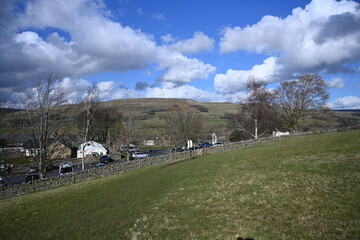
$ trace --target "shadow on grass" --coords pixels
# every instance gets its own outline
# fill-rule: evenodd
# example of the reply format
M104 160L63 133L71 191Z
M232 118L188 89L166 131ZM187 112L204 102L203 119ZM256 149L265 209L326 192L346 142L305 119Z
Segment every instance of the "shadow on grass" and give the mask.
M249 238L237 237L236 240L256 240L253 238Z

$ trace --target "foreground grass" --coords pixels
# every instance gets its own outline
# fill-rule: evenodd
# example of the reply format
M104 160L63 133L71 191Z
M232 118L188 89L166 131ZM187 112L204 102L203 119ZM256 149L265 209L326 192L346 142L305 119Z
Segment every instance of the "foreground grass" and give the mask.
M238 237L260 239L360 239L360 131L317 135L257 146L221 154L216 154L162 166L148 168L136 171L10 199L0 201L0 239L234 239Z

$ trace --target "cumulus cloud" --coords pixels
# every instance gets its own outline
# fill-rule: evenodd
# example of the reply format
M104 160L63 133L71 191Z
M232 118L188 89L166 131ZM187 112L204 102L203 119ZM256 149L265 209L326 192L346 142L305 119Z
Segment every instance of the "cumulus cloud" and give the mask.
M162 62L159 66L160 69L165 69L164 73L158 78L158 81L163 82L169 82L174 83L180 85L192 82L197 79L207 79L216 69L215 67L209 64L205 64L201 61L195 58L188 58L178 53L173 52L172 54L173 56L169 58L169 52L165 52L163 56L168 60L166 61L160 61Z
M185 40L179 41L173 44L168 46L171 49L173 49L185 54L191 54L200 52L209 51L213 50L214 40L205 35L203 32L195 32L193 38ZM174 41L175 40L168 37L167 36L166 40L170 40Z
M108 100L112 100L122 98L132 98L141 97L140 93L137 93L136 91L123 87L122 83L118 83L113 81L107 81L103 82L95 83L99 93L99 97L101 101ZM64 88L68 95L69 102L74 103L86 96L88 88L92 87L93 83L83 79L76 79L64 78L61 82L61 86Z
M338 77L337 77L335 78L334 78L329 81L328 82L328 86L331 88L344 88L345 86L344 80L342 78Z
M159 97L164 98L182 98L191 99L202 102L239 102L239 100L245 98L246 94L240 92L232 94L220 94L199 89L189 85L177 86L173 84L169 83L165 83L160 87L151 87L147 88L146 92L145 97L150 98L155 98Z
M175 40L172 35L173 34L167 34L163 36L161 36L162 41L165 43L170 43L175 41Z
M222 53L234 52L239 50L274 56L277 58L276 64L278 65L277 78L286 80L295 74L302 74L318 72L335 73L341 72L356 71L355 69L351 69L346 65L360 60L360 4L353 1L314 0L304 8L295 8L290 15L283 19L275 16L265 16L257 23L251 26L241 27L228 27L223 30L221 40L219 46Z
M20 91L24 88L34 86L34 79L43 74L54 73L62 77L69 77L77 79L99 72L106 71L122 72L145 68L152 64L156 64L165 71L164 76L160 77L164 81L175 81L175 78L184 76L187 83L198 78L205 78L213 67L197 59L188 59L176 50L157 46L152 37L142 32L123 25L112 20L111 12L108 11L102 1L85 0L63 1L55 1L37 0L25 2L24 9L13 14L16 2L6 0L0 18L0 62L0 91L10 88L14 91ZM179 66L175 66L174 62L181 62ZM47 31L52 31L47 35L43 33ZM125 96L127 91L122 90Z
M360 109L360 98L359 98L355 96L345 96L347 97L339 98L337 99L330 104L330 107L334 109Z
M230 69L224 74L216 74L214 80L214 84L217 91L224 93L235 93L239 91L245 90L249 77L251 76L266 82L269 83L273 82L277 79L274 78L277 72L277 67L276 63L277 59L274 57L270 57L264 60L263 64L253 66L251 70L234 70Z
M186 85L182 86L177 86L173 87L169 86L161 87L148 88L147 90L146 97L151 98L161 97L162 98L183 98L206 102L218 102L225 101L224 97L215 93L213 93L196 88L192 86Z

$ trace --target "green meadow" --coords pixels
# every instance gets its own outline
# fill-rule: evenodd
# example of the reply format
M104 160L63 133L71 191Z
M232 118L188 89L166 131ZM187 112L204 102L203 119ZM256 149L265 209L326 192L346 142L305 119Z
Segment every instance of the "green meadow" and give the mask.
M360 239L360 131L321 134L285 140L223 153L191 158L175 163L148 168L26 195L0 201L0 240L15 239L230 239L251 238L256 240L267 239Z

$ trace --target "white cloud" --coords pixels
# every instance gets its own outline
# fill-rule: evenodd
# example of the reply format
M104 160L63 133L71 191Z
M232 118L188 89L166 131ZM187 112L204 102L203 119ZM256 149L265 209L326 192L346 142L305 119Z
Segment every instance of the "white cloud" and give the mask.
M279 76L285 78L297 73L301 74L325 71L332 73L340 72L349 70L345 64L360 60L360 4L353 1L314 0L303 9L298 7L292 11L292 14L283 19L272 16L264 16L258 23L251 26L242 27L225 28L222 33L220 44L220 49L222 53L234 52L240 50L270 55L276 55L278 59L277 63L281 71L278 72Z
M67 94L67 98L69 99L69 103L73 104L79 101L86 95L87 89L91 87L92 85L93 84L87 81L88 80L80 79L76 79L76 80L66 77L61 81L61 85Z
M240 99L245 98L247 94L239 92L232 94L219 94L212 92L207 91L190 86L189 85L177 86L171 83L166 83L161 87L149 87L147 88L145 97L150 98L155 98L159 97L164 98L182 98L195 100L201 102L229 102L238 103Z
M276 79L272 76L276 75L277 70L276 67L277 67L276 63L277 59L275 57L271 57L264 60L263 64L253 66L251 70L233 70L231 69L227 70L226 74L216 74L214 80L215 88L218 92L227 93L234 93L245 90L247 85L248 79L251 76L266 82L269 83L274 82Z
M143 69L154 64L166 72L159 78L163 81L180 82L190 82L196 79L203 79L209 76L216 68L195 58L191 59L187 58L177 51L161 46L157 46L152 37L138 30L132 29L112 20L111 14L105 7L102 1L88 0L58 1L33 0L25 3L24 12L17 12L17 16L5 17L0 16L5 22L0 27L0 32L5 34L0 35L0 81L1 88L12 88L15 92L35 84L35 79L42 74L55 73L63 77L67 76L76 79L92 74L104 71L124 72L130 70ZM54 32L46 36L40 35L36 31L40 29L50 30ZM120 95L127 95L129 91L122 90ZM11 16L11 6L5 9ZM21 31L24 29L32 29L27 31Z
M146 97L149 98L154 98L158 97L165 98L181 98L192 99L197 101L210 102L215 102L224 101L226 100L223 96L196 88L192 86L186 85L177 87L168 85L163 87L148 88L147 90Z
M165 72L159 77L158 81L163 82L170 82L181 85L182 84L189 83L197 79L207 79L216 69L215 67L209 64L205 64L197 59L195 58L190 59L182 55L175 52L172 53L172 57L169 57L169 51L165 51L163 57L168 60L161 60L160 69L165 69Z
M214 40L205 35L204 33L200 32L195 32L193 38L185 40L179 41L173 44L168 46L169 48L180 52L185 54L190 53L190 54L207 51L212 51L213 49L214 44Z
M101 101L111 100L123 98L131 98L142 97L142 95L134 90L128 89L123 87L122 83L117 83L113 81L108 81L104 82L100 82L96 84L96 86L99 92L99 96ZM68 95L69 103L75 103L86 95L88 88L92 87L92 83L86 80L82 79L76 79L64 78L61 82L62 86Z
M175 40L172 36L172 34L168 34L161 37L161 38L164 43L170 43L175 41Z
M345 97L336 99L336 100L329 104L332 109L360 109L360 98L355 96L347 96Z
M331 88L344 88L345 86L344 80L342 78L338 77L334 78L333 78L329 81L328 82L328 86Z
M57 62L59 69L64 67L67 71L77 75L85 75L103 71L111 70L120 72L135 69L140 69L145 67L156 58L158 49L151 37L137 30L122 26L121 24L113 21L109 18L106 9L98 1L82 0L75 0L70 2L64 1L50 1L36 0L27 2L26 6L25 13L16 19L21 28L43 29L48 28L53 28L55 32L47 39L43 39L34 32L24 32L20 33L15 36L17 48L20 48L19 55L23 55L30 61L36 61L40 55L44 55L44 63L48 62L47 56L57 59L59 55L63 61ZM68 33L71 39L66 41L65 38L59 37L58 31ZM52 70L53 68L45 63L44 67Z

